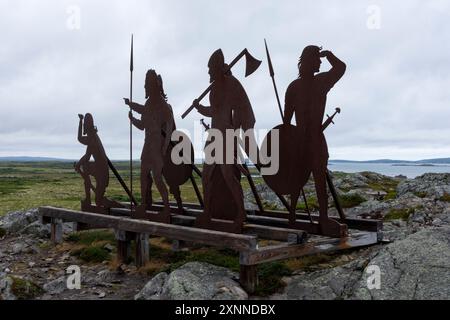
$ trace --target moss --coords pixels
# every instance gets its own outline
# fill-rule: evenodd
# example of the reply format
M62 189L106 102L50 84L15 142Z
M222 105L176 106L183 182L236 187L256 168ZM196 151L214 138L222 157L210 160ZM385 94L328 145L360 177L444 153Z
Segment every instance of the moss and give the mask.
M395 220L400 219L405 221L408 220L409 216L415 212L415 208L410 208L406 209L391 209L388 214L384 217L384 220L388 221L391 220Z
M12 289L12 293L16 296L18 300L29 300L34 298L42 294L43 294L44 290L41 287L30 281L26 280L16 277L11 277L12 281L13 281L11 291Z
M100 263L104 261L110 260L111 258L109 251L104 248L103 249L103 245L91 245L93 246L84 247L77 249L71 251L71 254L78 257L82 260L86 262Z
M6 234L6 230L5 229L0 227L0 238L4 237Z
M448 193L444 193L444 195L439 198L440 201L449 202L450 202L450 194Z
M90 245L96 242L101 242L99 241L107 242L113 244L115 243L115 237L113 232L109 230L90 230L88 231L84 231L73 233L67 236L66 241L72 242L84 245Z
M307 201L308 207L310 210L318 210L319 208L319 206L317 198L313 196L309 197L307 197ZM305 202L304 202L302 197L300 197L297 204L296 209L299 210L305 211L306 209L306 207Z
M339 195L340 202L342 207L345 208L351 208L357 206L363 202L367 201L365 198L358 194L354 193L350 194L347 194Z
M258 284L255 290L255 295L264 297L268 296L277 292L285 286L285 284L282 280L282 277L291 275L291 271L284 263L280 262L271 262L269 263L265 263L258 266Z
M423 191L419 192L414 192L413 194L418 197L421 198L425 198L427 195L427 193Z
M396 189L390 189L389 191L388 189L386 196L385 194L384 200L391 200L397 198L397 194Z
M303 269L304 270L309 270L311 266L315 266L315 265L323 263L327 263L331 261L336 258L336 255L319 254L315 254L317 255L303 256L304 257L290 259L284 262L287 267L293 272L294 271Z

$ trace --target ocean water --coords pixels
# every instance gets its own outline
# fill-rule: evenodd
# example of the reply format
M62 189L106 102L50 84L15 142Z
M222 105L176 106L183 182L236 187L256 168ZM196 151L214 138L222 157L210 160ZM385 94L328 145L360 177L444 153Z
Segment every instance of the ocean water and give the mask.
M425 173L450 173L450 165L442 165L438 164L430 166L406 165L396 165L384 163L336 163L330 162L328 165L329 170L334 171L340 171L350 173L368 171L379 173L388 176L392 176L403 175L409 178L414 178L421 175Z

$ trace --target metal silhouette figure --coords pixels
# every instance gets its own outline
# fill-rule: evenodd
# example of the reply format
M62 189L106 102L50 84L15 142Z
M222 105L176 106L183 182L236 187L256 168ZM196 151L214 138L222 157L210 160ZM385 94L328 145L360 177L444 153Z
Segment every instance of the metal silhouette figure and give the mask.
M199 113L206 117L211 117L211 128L219 130L223 137L223 155L227 153L226 129L246 129L254 128L255 119L251 105L247 95L241 84L231 73L231 68L244 54L247 60L246 71L246 77L254 72L259 66L261 62L255 59L244 50L229 66L225 64L223 53L219 48L212 55L208 63L211 86L198 98L193 101L192 106L196 108ZM246 213L244 205L242 187L240 183L241 175L241 166L237 163L227 164L223 160L222 163L204 164L202 176L204 195L204 211L197 217L196 226L230 232L241 233ZM209 91L210 106L203 106L199 102ZM234 155L236 155L236 145L232 142ZM226 220L227 222L217 221Z
M106 198L105 193L109 183L109 160L106 155L103 145L97 133L97 129L94 123L93 117L89 112L84 116L79 113L78 140L81 144L86 145L86 151L82 158L75 164L75 169L82 177L84 181L85 193L85 198L82 202L82 206L85 208L91 206L91 189L95 192L95 203L100 211L102 208L121 207L121 204ZM92 183L91 176L95 178L95 188ZM89 161L92 157L94 161Z
M172 111L163 88L162 78L153 70L149 70L146 75L145 84L145 95L147 100L144 106L124 98L126 104L134 111L141 115L141 119L134 118L130 110L129 117L135 127L141 130L145 131L145 141L141 156L141 205L137 208L136 217L147 217L145 213L147 209L151 209L152 201L151 188L154 181L162 199L164 207L161 213L149 216L150 219L162 222L170 223L170 216L169 197L167 188L163 180L163 174L164 160L169 147L171 135L174 129L174 123ZM165 132L164 137L161 131Z
M291 205L294 212L300 192L312 173L314 180L319 206L319 225L322 234L339 237L345 235L347 231L347 227L328 217L327 172L328 156L328 147L323 133L324 127L323 121L326 104L327 94L345 73L346 67L345 63L338 59L331 51L323 50L317 46L306 46L303 51L298 63L299 77L290 84L285 95L284 126L288 128L289 134L295 136L294 156L295 165L290 167L292 176L297 178L292 180L297 184L294 189L290 185ZM332 67L328 72L319 73L322 58L326 58ZM296 127L290 126L291 120L295 114ZM291 214L291 222L295 222L295 215Z

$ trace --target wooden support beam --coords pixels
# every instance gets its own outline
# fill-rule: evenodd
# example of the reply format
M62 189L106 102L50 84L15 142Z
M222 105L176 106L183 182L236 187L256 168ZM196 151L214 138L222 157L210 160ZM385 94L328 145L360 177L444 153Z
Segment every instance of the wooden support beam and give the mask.
M115 237L117 241L117 259L119 263L128 263L130 259L131 255L131 239L132 235L129 232L121 230L115 230Z
M240 276L239 281L241 285L247 293L251 294L255 292L257 285L258 287L257 265L240 265Z
M136 259L135 260L137 268L145 266L149 261L149 235L147 234L141 233L137 233L136 236L136 251L135 255Z
M51 240L54 244L58 244L63 242L63 229L62 220L57 218L52 218L51 221Z
M283 244L264 247L252 251L242 252L240 254L240 265L253 265L273 261L310 255L315 254L347 249L366 246L378 243L377 233L373 232L362 232L342 239L330 238L324 238L320 240L313 241L303 244L294 245L290 244Z
M126 217L122 217L85 212L51 207L40 207L39 211L41 215L57 218L69 221L76 221L91 224L103 228L109 228L138 233L145 233L170 239L174 239L230 248L239 251L253 250L257 248L257 237L253 236L238 234L232 234L223 232L169 224L133 219Z

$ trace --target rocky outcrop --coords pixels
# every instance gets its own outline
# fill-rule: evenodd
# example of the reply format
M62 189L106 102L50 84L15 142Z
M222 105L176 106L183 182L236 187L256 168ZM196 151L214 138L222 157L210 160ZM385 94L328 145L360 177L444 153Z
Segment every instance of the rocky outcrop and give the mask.
M450 195L450 173L427 173L413 179L407 180L400 183L397 188L397 192L400 196L408 193L412 193L425 198L430 198L438 200L446 195Z
M151 300L158 299L181 300L185 299L188 300L240 300L248 298L247 294L239 285L236 280L237 275L225 268L220 267L205 263L194 262L190 262L175 270L169 274L165 273L160 273L147 283L140 293L134 297L138 300Z
M50 226L45 224L45 225L41 223L38 211L38 209L31 209L26 211L20 211L12 212L8 213L0 218L0 228L7 234L26 234L34 236L40 238L50 238ZM68 233L72 232L73 228L73 224L69 223L63 223L63 232Z
M373 248L366 257L362 257L346 265L296 276L290 279L281 298L292 299L372 299L376 300L387 299L448 299L450 295L450 249L450 227L425 229L410 235L406 238L381 248ZM380 269L380 289L369 288L368 283L371 279L374 266Z

